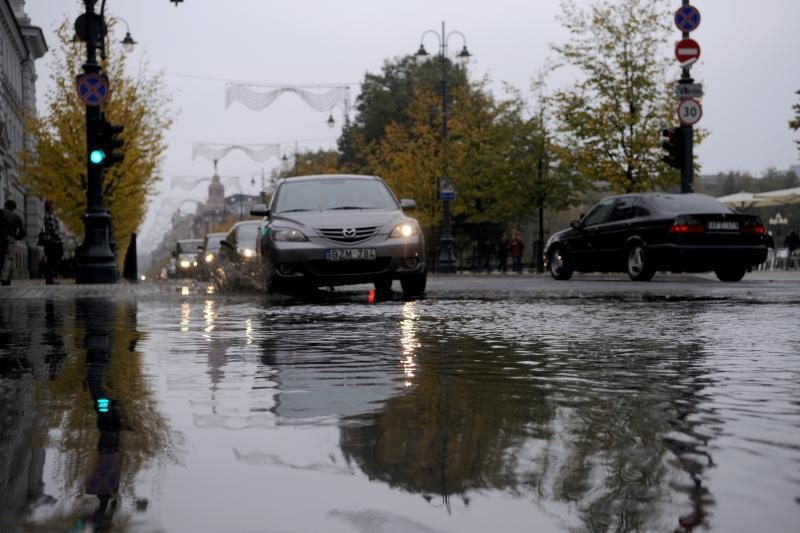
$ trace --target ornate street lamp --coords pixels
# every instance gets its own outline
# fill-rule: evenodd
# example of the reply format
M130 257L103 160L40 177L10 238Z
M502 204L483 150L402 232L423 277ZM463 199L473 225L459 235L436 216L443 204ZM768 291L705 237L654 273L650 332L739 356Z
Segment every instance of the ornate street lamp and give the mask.
M440 78L442 105L442 124L441 137L443 156L443 165L442 174L438 181L439 198L442 202L443 212L440 239L440 248L437 271L445 273L455 272L456 270L452 247L454 241L451 228L450 203L456 196L449 177L447 148L449 139L448 128L448 110L447 71L449 62L448 55L448 40L454 35L458 35L463 43L462 50L457 54L456 58L462 65L467 63L471 57L466 45L466 39L463 33L456 31L446 32L443 20L441 33L434 30L427 30L421 35L419 48L415 55L415 59L419 64L431 58L424 46L424 39L429 34L435 35L439 43L439 51L438 56L441 67Z

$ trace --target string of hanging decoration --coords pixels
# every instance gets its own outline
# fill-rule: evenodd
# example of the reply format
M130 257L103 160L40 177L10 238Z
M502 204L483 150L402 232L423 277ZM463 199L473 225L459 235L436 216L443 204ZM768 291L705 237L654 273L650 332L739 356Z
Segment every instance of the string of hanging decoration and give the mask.
M193 143L192 148L192 160L201 157L213 161L220 160L234 150L239 150L243 152L251 159L257 162L264 162L270 158L280 158L281 154L281 145L276 143L264 144L228 144Z
M267 91L255 89L251 85L228 83L226 87L226 109L234 102L239 102L250 110L260 111L272 104L278 97L285 93L293 93L299 96L308 106L317 111L330 111L338 104L342 104L349 110L350 94L350 86L316 86L328 90L321 93L310 90L306 87L300 86L282 86L269 89Z
M171 189L179 188L183 190L190 190L203 183L211 182L213 177L202 176L174 176L171 181ZM235 185L241 187L240 176L221 176L220 179L223 184L227 186Z

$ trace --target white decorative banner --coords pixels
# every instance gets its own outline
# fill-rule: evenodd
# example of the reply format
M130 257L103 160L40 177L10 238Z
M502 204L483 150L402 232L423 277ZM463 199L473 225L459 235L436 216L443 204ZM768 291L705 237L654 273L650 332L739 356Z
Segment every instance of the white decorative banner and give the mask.
M220 160L233 150L241 150L253 160L257 162L264 162L272 157L280 158L281 154L281 149L280 144L274 143L270 144L248 145L235 144L229 145L201 143L193 143L192 148L192 159L196 159L198 156L203 157L211 161Z
M301 87L280 87L261 92L257 92L249 86L241 84L226 84L226 109L234 102L239 102L251 110L260 111L272 104L281 94L288 92L296 94L310 107L317 111L330 111L338 104L343 104L345 109L349 109L350 89L346 86L336 86L322 93L317 93Z

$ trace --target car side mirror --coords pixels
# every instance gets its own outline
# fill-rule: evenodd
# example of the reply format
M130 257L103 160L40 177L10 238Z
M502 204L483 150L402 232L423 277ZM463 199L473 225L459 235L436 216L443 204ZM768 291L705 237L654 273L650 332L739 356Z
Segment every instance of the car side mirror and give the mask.
M268 217L270 212L267 206L263 203L259 203L252 206L250 210L250 215Z
M571 227L576 230L582 230L584 226L581 220L576 219L571 221L570 224Z
M417 206L415 200L411 199L401 199L400 201L400 205L403 210L415 210Z

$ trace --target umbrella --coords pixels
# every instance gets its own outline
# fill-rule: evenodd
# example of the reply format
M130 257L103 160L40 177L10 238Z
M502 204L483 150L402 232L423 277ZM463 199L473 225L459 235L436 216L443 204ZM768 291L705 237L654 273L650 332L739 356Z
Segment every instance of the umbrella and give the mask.
M755 207L767 207L769 206L784 205L779 199L768 197L762 199L761 194L757 194L741 191L741 192L717 198L718 201L735 209L743 210Z
M755 194L754 197L757 201L763 201L778 202L774 205L779 205L800 204L800 187L778 190Z

